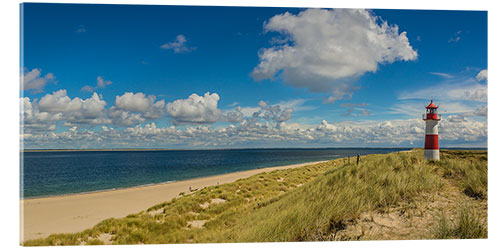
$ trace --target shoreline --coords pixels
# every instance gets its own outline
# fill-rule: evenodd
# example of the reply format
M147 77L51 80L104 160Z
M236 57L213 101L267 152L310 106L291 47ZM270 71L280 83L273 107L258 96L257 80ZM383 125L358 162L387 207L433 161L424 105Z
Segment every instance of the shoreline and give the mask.
M31 239L42 238L54 233L72 233L81 231L91 227L104 219L125 217L129 214L142 211L162 202L168 201L176 197L182 192L189 193L189 188L200 189L205 187L233 182L239 179L246 178L259 173L292 168L296 168L321 163L329 161L317 161L283 166L268 167L217 175L177 181L115 189L63 195L25 198L20 200L21 216L20 228L21 242Z
M315 164L330 161L328 160L321 161L315 161L311 162L297 163L285 165L272 166L255 168L254 169L244 170L219 174L192 178L167 181L155 183L150 183L133 186L112 188L97 190L79 192L62 194L46 195L27 197L20 197L21 201L36 199L54 198L61 197L73 196L91 194L95 193L108 192L118 191L126 189L130 189L137 188L154 186L180 182L201 179L211 177L221 176L229 174L237 173L241 173L255 170L276 168L287 167L294 168L292 167L296 165L311 164ZM337 158L333 158L330 160L339 159Z

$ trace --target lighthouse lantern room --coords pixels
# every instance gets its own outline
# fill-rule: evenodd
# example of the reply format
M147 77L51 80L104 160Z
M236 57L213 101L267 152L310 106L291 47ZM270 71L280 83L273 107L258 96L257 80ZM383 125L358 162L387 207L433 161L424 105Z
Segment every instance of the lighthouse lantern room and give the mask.
M441 119L441 115L437 113L438 106L435 105L432 99L430 103L426 108L426 112L422 117L426 124L425 136L424 157L427 160L439 160L440 158L439 152L438 129L438 123Z

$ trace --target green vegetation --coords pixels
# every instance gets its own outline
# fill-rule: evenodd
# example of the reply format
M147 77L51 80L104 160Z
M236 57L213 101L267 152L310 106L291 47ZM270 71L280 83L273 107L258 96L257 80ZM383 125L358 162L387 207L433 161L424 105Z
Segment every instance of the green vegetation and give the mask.
M462 239L483 238L487 238L487 229L482 221L482 219L477 212L466 203L464 203L460 208L455 219L455 222L450 219L445 213L441 213L439 220L435 229L434 230L434 237L438 239Z
M343 159L304 167L263 173L231 183L206 188L154 206L145 211L118 219L113 218L102 221L92 228L76 234L55 234L43 239L26 241L23 245L58 245L103 244L99 237L103 234L112 235L111 244L142 244L208 242L253 242L331 240L351 240L364 239L357 235L343 233L349 225L355 224L366 212L387 213L395 207L405 206L409 209L421 206L423 197L449 190L456 190L461 195L475 202L486 203L487 195L487 151L469 151L443 150L440 162L426 162L423 158L423 151L418 149L411 152L363 156L359 165L345 164ZM452 220L443 212L439 218L432 221L434 230L422 238L484 238L487 234L484 213L476 213L475 208L464 206ZM452 212L450 208L443 207L443 211Z
M456 185L467 195L476 199L487 199L487 155L485 151L467 151L447 150L443 150L442 154L443 156L443 160L435 163L443 172L443 177L452 181Z

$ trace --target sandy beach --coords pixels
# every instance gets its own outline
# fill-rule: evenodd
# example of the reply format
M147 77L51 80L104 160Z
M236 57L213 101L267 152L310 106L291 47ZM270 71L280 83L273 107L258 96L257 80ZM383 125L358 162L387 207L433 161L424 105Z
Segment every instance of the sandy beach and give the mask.
M182 192L189 193L189 186L193 189L200 189L204 187L231 182L254 175L259 173L282 169L295 168L320 163L326 161L319 161L300 164L257 169L189 180L148 186L137 187L115 190L81 194L51 197L26 199L20 201L21 213L21 241L44 237L54 233L72 233L81 231L91 227L102 220L113 217L118 218L123 217L129 214L139 212L159 203L170 200L178 195Z

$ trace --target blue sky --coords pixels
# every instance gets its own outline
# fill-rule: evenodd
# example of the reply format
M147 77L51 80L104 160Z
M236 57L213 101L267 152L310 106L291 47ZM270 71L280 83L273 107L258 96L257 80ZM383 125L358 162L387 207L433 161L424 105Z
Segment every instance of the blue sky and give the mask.
M354 146L387 147L422 147L424 138L423 107L432 97L439 104L443 119L440 125L441 147L485 147L487 143L487 12L462 11L372 10L229 7L46 4L22 4L21 96L23 129L21 137L25 148L99 148L122 147L203 148L262 147L331 147Z

